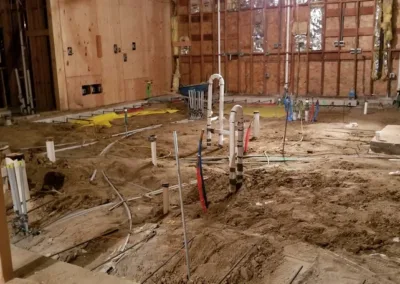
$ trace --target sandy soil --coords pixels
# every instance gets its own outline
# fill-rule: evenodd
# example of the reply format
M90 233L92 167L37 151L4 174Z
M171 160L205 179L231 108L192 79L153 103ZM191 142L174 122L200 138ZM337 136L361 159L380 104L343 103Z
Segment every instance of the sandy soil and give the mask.
M349 110L325 109L321 112L318 123L305 125L302 132L300 122L289 123L284 155L294 160L287 162L259 162L263 158L245 159L245 184L236 194L229 192L228 163L205 165L206 186L210 207L206 214L202 213L196 186L186 186L183 192L191 261L191 283L400 283L400 178L389 176L387 172L399 169L400 165L368 153L370 140L375 132L387 124L400 124L400 113L390 109L363 116L360 108ZM181 157L195 157L200 130L205 127L205 120L176 125L171 123L186 118L183 106L175 105L182 110L175 114L134 117L129 120L129 128L134 129L162 123L163 128L142 132L117 142L104 157L97 156L107 145L115 140L110 134L124 131L123 120L114 121L112 128L79 128L70 124L44 125L25 122L6 128L0 127L1 140L7 141L14 150L24 147L44 145L45 137L52 136L59 143L97 139L98 143L90 147L57 153L58 161L53 165L40 155L44 148L25 151L28 162L28 175L33 197L29 208L39 208L30 213L31 225L42 232L37 236L13 235L15 245L85 267L144 283L187 283L178 193L171 190L171 212L165 217L162 211L162 196L145 197L129 202L133 226L127 247L131 249L107 265L100 265L124 245L129 229L129 223L123 205L110 212L109 207L120 200L101 174L102 169L125 198L138 197L160 188L162 183L177 184L172 135L173 130L178 130ZM250 142L249 154L264 155L269 158L282 156L282 143L284 120L276 118L261 120L262 129L260 139ZM65 181L58 193L42 190L45 176L49 171L65 174ZM196 178L195 164L182 158L181 167L183 182L188 183ZM156 133L159 161L158 167L152 167L148 137ZM211 149L204 149L204 156L227 156L228 150L227 140L222 150L217 148L215 135ZM100 235L104 236L62 253L56 253ZM357 130L345 129L344 124L356 121L359 125ZM89 181L94 169L100 170L95 180ZM251 118L246 116L246 128Z

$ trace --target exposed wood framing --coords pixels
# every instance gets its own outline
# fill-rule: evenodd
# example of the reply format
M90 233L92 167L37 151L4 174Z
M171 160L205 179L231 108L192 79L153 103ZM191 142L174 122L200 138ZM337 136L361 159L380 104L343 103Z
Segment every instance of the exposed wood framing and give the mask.
M392 86L393 80L389 82L371 81L370 76L372 65L374 12L375 8L374 0L365 0L323 1L313 2L309 1L305 4L296 5L295 0L291 0L290 5L286 5L284 0L280 0L277 6L270 5L270 1L265 1L263 7L254 7L255 0L252 0L249 9L228 10L227 1L221 0L221 15L222 47L225 54L222 61L227 90L229 93L276 95L282 93L284 84L283 76L284 72L283 64L286 53L284 40L286 27L285 23L287 7L291 7L292 23L290 24L289 75L290 91L294 94L297 90L296 81L300 79L299 95L347 96L348 92L353 89L361 95L384 95L394 91ZM212 70L216 70L215 61L218 55L215 48L217 41L216 29L214 25L213 30L213 56L206 53L205 48L201 49L203 54L195 54L182 58L183 63L191 65L192 72L201 73L201 79L205 81L209 63L214 65ZM322 34L323 41L321 50L310 50L309 32L310 28L309 13L313 4L324 8ZM259 9L263 9L264 25L264 54L254 53L252 36L255 14ZM297 11L295 6L299 7L299 22L306 26L307 36L306 51L297 52L292 33ZM397 56L392 52L398 52L399 46L394 45L389 51L390 62L388 67L392 70L393 60L397 60ZM191 36L192 27L189 19L189 23L180 21L181 30L189 30L188 36ZM333 47L333 41L345 39L345 47ZM350 48L362 48L362 54L358 55L350 54ZM395 38L393 42L397 42L397 38L400 33L399 27L395 31ZM216 15L218 11L214 9L212 23L216 24ZM300 75L297 79L297 64L300 65ZM190 5L184 0L180 0L180 5ZM398 14L399 7L395 6L394 15ZM189 81L182 81L183 84L198 83ZM203 33L201 39L204 45L206 41ZM205 25L206 21L202 18L200 25ZM274 43L280 43L280 47L274 48ZM204 28L200 26L201 33L205 32ZM194 70L201 67L204 71ZM371 86L365 88L364 83Z

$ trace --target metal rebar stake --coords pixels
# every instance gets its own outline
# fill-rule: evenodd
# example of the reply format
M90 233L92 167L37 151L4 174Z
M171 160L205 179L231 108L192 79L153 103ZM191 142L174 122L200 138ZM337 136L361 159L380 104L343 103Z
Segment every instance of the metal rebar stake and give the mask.
M186 231L186 227L184 211L183 205L182 188L181 176L179 158L178 140L176 131L174 131L173 134L175 151L175 155L177 166L178 183L179 187L180 205L181 209L182 223L183 227L184 241L186 255L187 271L187 275L189 281L190 279L190 262L189 255L187 238Z

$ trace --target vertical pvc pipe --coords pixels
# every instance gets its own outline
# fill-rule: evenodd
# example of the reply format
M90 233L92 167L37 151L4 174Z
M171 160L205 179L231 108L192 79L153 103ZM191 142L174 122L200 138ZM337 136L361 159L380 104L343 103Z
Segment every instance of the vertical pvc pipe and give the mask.
M24 160L22 162L21 170L22 168L23 178L24 188L25 192L25 196L27 201L30 200L30 193L28 181L27 177L26 168L26 164Z
M237 169L236 186L236 190L240 189L242 185L243 181L243 161L244 149L243 145L244 131L244 123L243 112L242 108L240 108L240 112L238 111L239 118L238 119L238 131L237 152Z
M254 114L254 121L253 128L254 126L253 133L253 137L257 139L258 137L259 139L260 133L260 115L259 111L255 111Z
M222 147L223 145L223 139L224 117L224 80L221 75L219 82L220 89L219 108L219 122L220 126L219 139L219 147Z
M52 162L56 162L56 160L54 144L53 138L48 138L46 142L46 146L47 154L48 159Z
M365 102L364 107L364 115L367 115L368 111L368 102Z
M213 77L211 76L209 80L208 92L207 103L207 147L210 147L211 145L211 141L212 137L211 128L212 108L212 95Z
M177 132L175 131L174 130L173 135L174 141L175 155L177 167L178 184L179 188L180 203L181 211L182 224L183 228L184 239L185 251L186 255L187 271L188 280L190 280L190 262L188 244L186 230L186 225L184 211L183 203L182 190L181 174L180 170L179 153L178 143Z
M221 18L220 14L221 14L220 4L220 0L218 0L217 10L218 14L216 15L218 15L217 19L218 23L218 59L218 74L221 74ZM225 9L227 9L226 4L225 2Z
M287 12L286 19L286 47L285 66L285 87L287 90L288 92L289 88L289 60L290 40L290 0L286 0L286 8Z
M166 184L162 184L163 192L163 211L164 215L167 215L169 212L170 205L169 194L169 183L164 183Z
M148 140L149 140L150 143L151 141L151 152L152 162L154 166L157 166L157 156L156 143L157 137L155 135L151 135Z
M18 191L18 187L16 179L16 175L14 165L12 160L7 158L9 160L7 164L7 171L9 179L11 192L12 196L13 202L14 211L18 214L21 214L22 209L21 208L21 204Z
M21 181L21 186L19 189L21 206L21 210L22 214L21 215L20 221L21 227L22 225L26 234L29 230L28 223L28 218L27 214L28 214L26 198L25 193L25 191L23 179L24 176L22 170L22 161L17 161L18 164L19 162L19 174L19 178Z
M225 90L224 89L225 83L223 77L219 74L214 74L210 76L208 83L209 83L208 90L208 95L207 118L207 146L211 146L211 139L212 135L211 130L212 106L212 90L214 78L219 80L220 93L219 104L219 141L218 143L221 148L223 145L223 128L224 106L224 94Z
M233 193L242 185L243 179L243 143L244 133L243 112L243 108L239 105L235 105L232 109L230 114L229 123L229 163L230 171L229 175L230 181L230 189ZM235 133L236 129L236 123L237 121L238 129L237 154L236 158L236 137ZM236 166L236 159L237 161L237 169Z
M20 213L22 214L26 214L25 207L23 206L24 202L25 193L24 189L24 185L23 180L22 181L23 176L21 172L21 166L20 161L16 160L14 160L13 163L14 163L14 167L16 180L18 196L21 203L21 209Z
M128 132L128 111L125 107L124 110L124 120L125 128L125 132Z

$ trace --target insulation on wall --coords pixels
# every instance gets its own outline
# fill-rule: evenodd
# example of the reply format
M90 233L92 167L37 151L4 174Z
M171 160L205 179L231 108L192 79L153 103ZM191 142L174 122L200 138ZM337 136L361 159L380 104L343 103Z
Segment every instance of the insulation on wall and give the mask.
M277 7L279 4L279 0L267 0L267 6L270 7Z
M374 37L374 42L373 61L372 78L373 80L377 80L380 78L381 74L381 58L380 58L382 42L382 32L380 24L381 23L382 15L382 0L376 0L375 15Z
M388 79L389 77L389 64L388 51L391 47L391 42L393 38L392 25L392 14L393 0L383 0L382 6L383 16L381 27L382 30L384 35L383 38L384 39L383 46L384 50L383 55L383 79Z
M260 53L264 53L264 15L263 10L256 10L255 12L254 10L253 21L253 52Z
M253 0L253 8L263 8L264 6L264 2L266 1L262 0Z
M239 7L239 0L227 0L227 10L230 11L237 11Z
M251 4L250 2L252 1L248 0L240 0L240 9L242 10L249 9L251 8Z
M305 34L297 34L294 36L295 42L295 48L296 52L304 52L306 51L307 41L307 35Z
M195 14L200 13L200 4L201 0L190 0L190 10L191 14Z
M310 30L310 49L315 51L318 50L322 50L322 37L323 19L324 7L314 6L310 8L310 24L309 22Z

